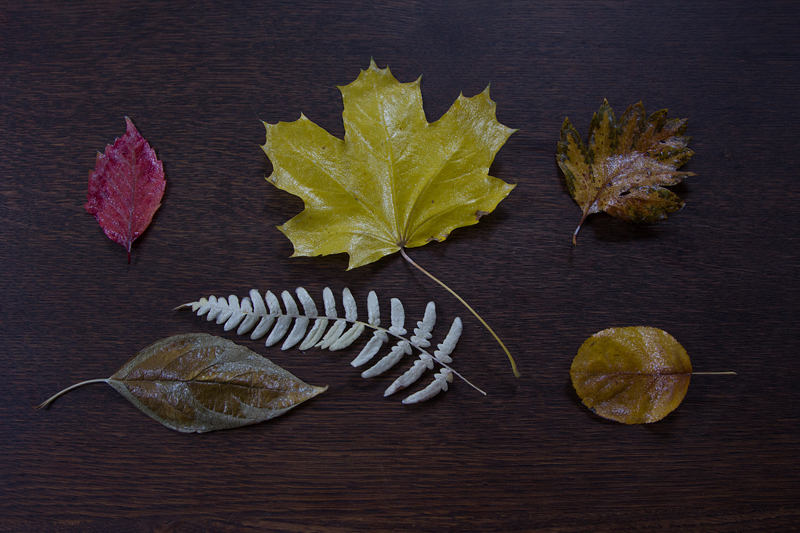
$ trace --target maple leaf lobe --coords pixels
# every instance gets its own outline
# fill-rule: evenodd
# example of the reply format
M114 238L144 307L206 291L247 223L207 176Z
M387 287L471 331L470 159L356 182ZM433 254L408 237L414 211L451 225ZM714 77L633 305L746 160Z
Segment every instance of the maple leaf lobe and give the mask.
M343 97L344 140L334 137L302 115L296 122L271 124L265 123L266 141L262 148L273 163L273 173L266 179L277 187L303 199L305 210L278 228L294 243L295 256L313 256L347 252L350 257L349 269L361 266L406 247L422 246L431 240L444 240L454 228L477 223L476 213L491 211L515 187L487 174L496 153L513 131L496 121L494 103L489 97L488 89L472 98L459 97L447 113L435 123L428 123L423 110L419 79L408 83L399 83L388 69L379 69L373 61L352 83L339 87Z
M574 236L587 216L602 211L629 222L654 222L683 207L684 203L676 194L662 187L678 184L685 177L695 175L690 172L678 172L677 169L689 160L694 153L687 147L690 138L683 135L687 126L687 119L667 119L667 110L663 109L647 116L642 102L629 106L618 122L607 100L593 116L589 129L588 140L586 145L568 119L564 120L557 152L557 161L565 177L569 193L583 210L583 215Z
M162 164L157 158L154 151L139 133L129 118L125 116L126 124L126 133L121 137L116 139L113 145L107 145L104 153L97 153L96 168L89 174L87 200L84 206L87 212L94 216L107 236L127 249L129 263L132 243L142 234L149 225L155 212L160 206L166 184Z

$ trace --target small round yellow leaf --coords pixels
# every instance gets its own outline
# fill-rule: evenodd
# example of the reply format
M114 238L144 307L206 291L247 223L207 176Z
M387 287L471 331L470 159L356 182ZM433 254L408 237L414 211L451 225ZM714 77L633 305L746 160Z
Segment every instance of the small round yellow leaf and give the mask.
M657 328L638 326L636 327L610 328L596 333L584 342L573 361L570 372L573 385L584 404L601 417L627 424L651 423L662 419L681 403L687 391L692 371L691 362L685 350L671 335Z

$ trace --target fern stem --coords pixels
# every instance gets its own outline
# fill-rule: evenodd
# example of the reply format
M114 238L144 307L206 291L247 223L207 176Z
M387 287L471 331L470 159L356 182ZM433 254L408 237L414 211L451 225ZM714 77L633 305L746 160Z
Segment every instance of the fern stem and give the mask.
M93 379L78 383L66 388L59 392L54 395L38 406L37 408L41 409L46 407L56 399L62 395L74 389L88 384L97 383L107 383L109 379Z
M447 364L438 359L434 356L430 354L427 355L431 355L432 359L442 366L442 367L446 368L453 374L473 388L477 391L487 397L487 393L478 387L468 380L461 374L455 370Z
M502 341L492 329L467 302L445 284L416 263L406 254L405 249L401 247L400 250L404 259L424 274L444 288L466 307L480 322L489 332L503 349L507 356L511 364L515 376L519 378L520 374L513 358L509 351Z
M486 396L486 392L467 379L462 374L455 370L449 365L414 342L410 339L401 335L399 335L388 330L368 323L356 320L352 321L351 320L343 319L344 320L355 325L362 325L366 328L370 328L374 330L379 330L400 340L408 342L410 346L422 353L428 355L434 361L473 388L480 393ZM283 316L296 316L287 314ZM312 319L320 317L308 317Z

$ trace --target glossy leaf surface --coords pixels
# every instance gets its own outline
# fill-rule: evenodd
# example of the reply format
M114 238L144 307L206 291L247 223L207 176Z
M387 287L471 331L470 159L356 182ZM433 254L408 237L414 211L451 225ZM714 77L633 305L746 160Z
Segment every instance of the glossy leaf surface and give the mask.
M568 190L584 212L574 236L588 215L602 211L629 222L653 222L666 218L667 214L681 209L685 204L677 195L662 187L676 184L694 173L676 171L690 159L693 153L687 146L690 138L683 135L687 126L687 119L667 119L667 110L663 109L648 117L641 102L629 107L617 122L606 100L594 116L589 129L588 144L584 144L579 135L568 119L563 122L557 153L558 164L565 176Z
M570 372L573 385L585 405L602 417L628 424L637 424L654 422L663 418L680 404L688 389L692 368L688 355L681 345L669 334L657 328L640 326L607 329L597 333L584 342L573 361Z
M107 236L127 249L129 263L132 243L144 232L151 222L155 211L160 207L166 183L162 164L157 158L154 151L136 129L131 120L126 117L127 129L125 135L115 140L114 144L106 147L104 154L97 153L96 167L89 177L87 199L85 209L94 216Z
M515 187L487 174L496 153L514 130L501 125L495 118L495 104L489 97L488 89L473 98L459 97L447 113L435 123L428 123L424 114L419 80L409 83L399 83L388 69L379 69L374 62L353 82L340 88L343 96L345 140L332 136L304 116L292 123L266 124L266 140L263 149L273 164L273 173L266 179L277 187L304 199L305 210L278 228L293 242L296 256L314 256L347 252L350 257L349 269L362 266L401 249L421 246L433 240L443 241L454 228L477 223L481 216L491 211Z

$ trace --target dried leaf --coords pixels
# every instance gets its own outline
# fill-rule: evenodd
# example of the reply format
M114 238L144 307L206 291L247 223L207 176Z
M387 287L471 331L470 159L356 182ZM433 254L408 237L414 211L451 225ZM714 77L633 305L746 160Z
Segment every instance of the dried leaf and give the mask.
M163 339L142 350L110 378L83 382L63 390L39 406L45 407L63 393L87 383L102 382L108 383L147 415L169 428L184 433L196 432L200 433L249 425L268 420L325 391L328 387L317 387L306 384L290 373L248 349L225 339L205 334L184 334Z
M687 126L687 119L666 119L667 110L663 109L647 117L642 103L630 106L617 122L609 103L605 100L598 112L594 114L589 130L588 145L584 145L578 133L567 118L564 122L557 151L558 163L565 176L569 192L583 210L583 216L573 235L573 244L584 220L590 214L604 211L613 216L631 222L653 222L666 218L667 214L681 209L685 203L678 196L663 187L677 184L685 177L695 175L690 172L678 172L677 169L687 162L694 153L687 147L690 138L683 135Z
M84 208L94 216L107 236L127 249L129 263L132 242L143 233L150 223L156 210L160 207L166 183L162 164L157 158L154 151L136 129L131 121L126 117L127 131L121 138L117 138L113 145L107 145L105 154L98 153L95 170L89 174L87 201Z
M421 246L433 240L443 241L454 228L477 223L480 217L492 211L515 187L487 174L496 153L514 130L501 125L495 118L495 104L489 97L488 89L473 98L460 97L440 120L429 124L424 114L419 82L399 83L387 68L382 70L372 63L355 81L339 89L343 94L345 139L335 138L303 116L291 123L266 124L266 143L262 148L271 160L274 170L268 181L277 187L304 199L305 210L278 228L293 242L296 256L314 256L347 252L350 257L349 269L362 266L401 249Z
M688 389L692 368L688 355L681 345L669 334L657 328L640 326L607 329L597 333L584 342L573 361L570 372L574 387L586 406L602 417L628 424L650 423L660 420L676 408L682 401Z
M268 290L263 298L259 291L251 289L248 296L240 298L232 294L228 298L212 296L182 305L177 309L188 308L198 315L223 326L226 332L235 329L238 335L250 334L252 340L267 336L266 345L271 346L286 338L280 349L285 350L299 344L299 349L304 350L314 347L334 351L346 348L358 339L365 330L371 329L374 334L351 363L354 368L370 362L391 336L396 342L389 353L361 374L363 378L376 377L391 369L406 355L411 355L415 349L419 352L419 358L409 370L397 379L386 390L383 396L388 396L415 383L427 369L433 369L436 363L442 368L426 395L414 394L405 399L403 403L414 403L428 399L440 391L447 391L445 378L452 382L454 374L480 392L486 394L472 384L450 366L452 353L462 332L462 324L460 318L455 318L445 339L432 354L428 349L436 320L435 303L428 302L423 320L418 322L411 339L405 337L405 311L399 299L391 299L391 325L388 329L380 327L380 312L377 295L371 290L367 297L368 322L359 321L356 302L349 289L345 288L342 296L345 318L338 317L334 293L327 287L323 292L325 314L320 317L315 303L306 290L300 287L295 291L303 307L302 312L288 290L281 293L285 311L281 307L277 296Z

